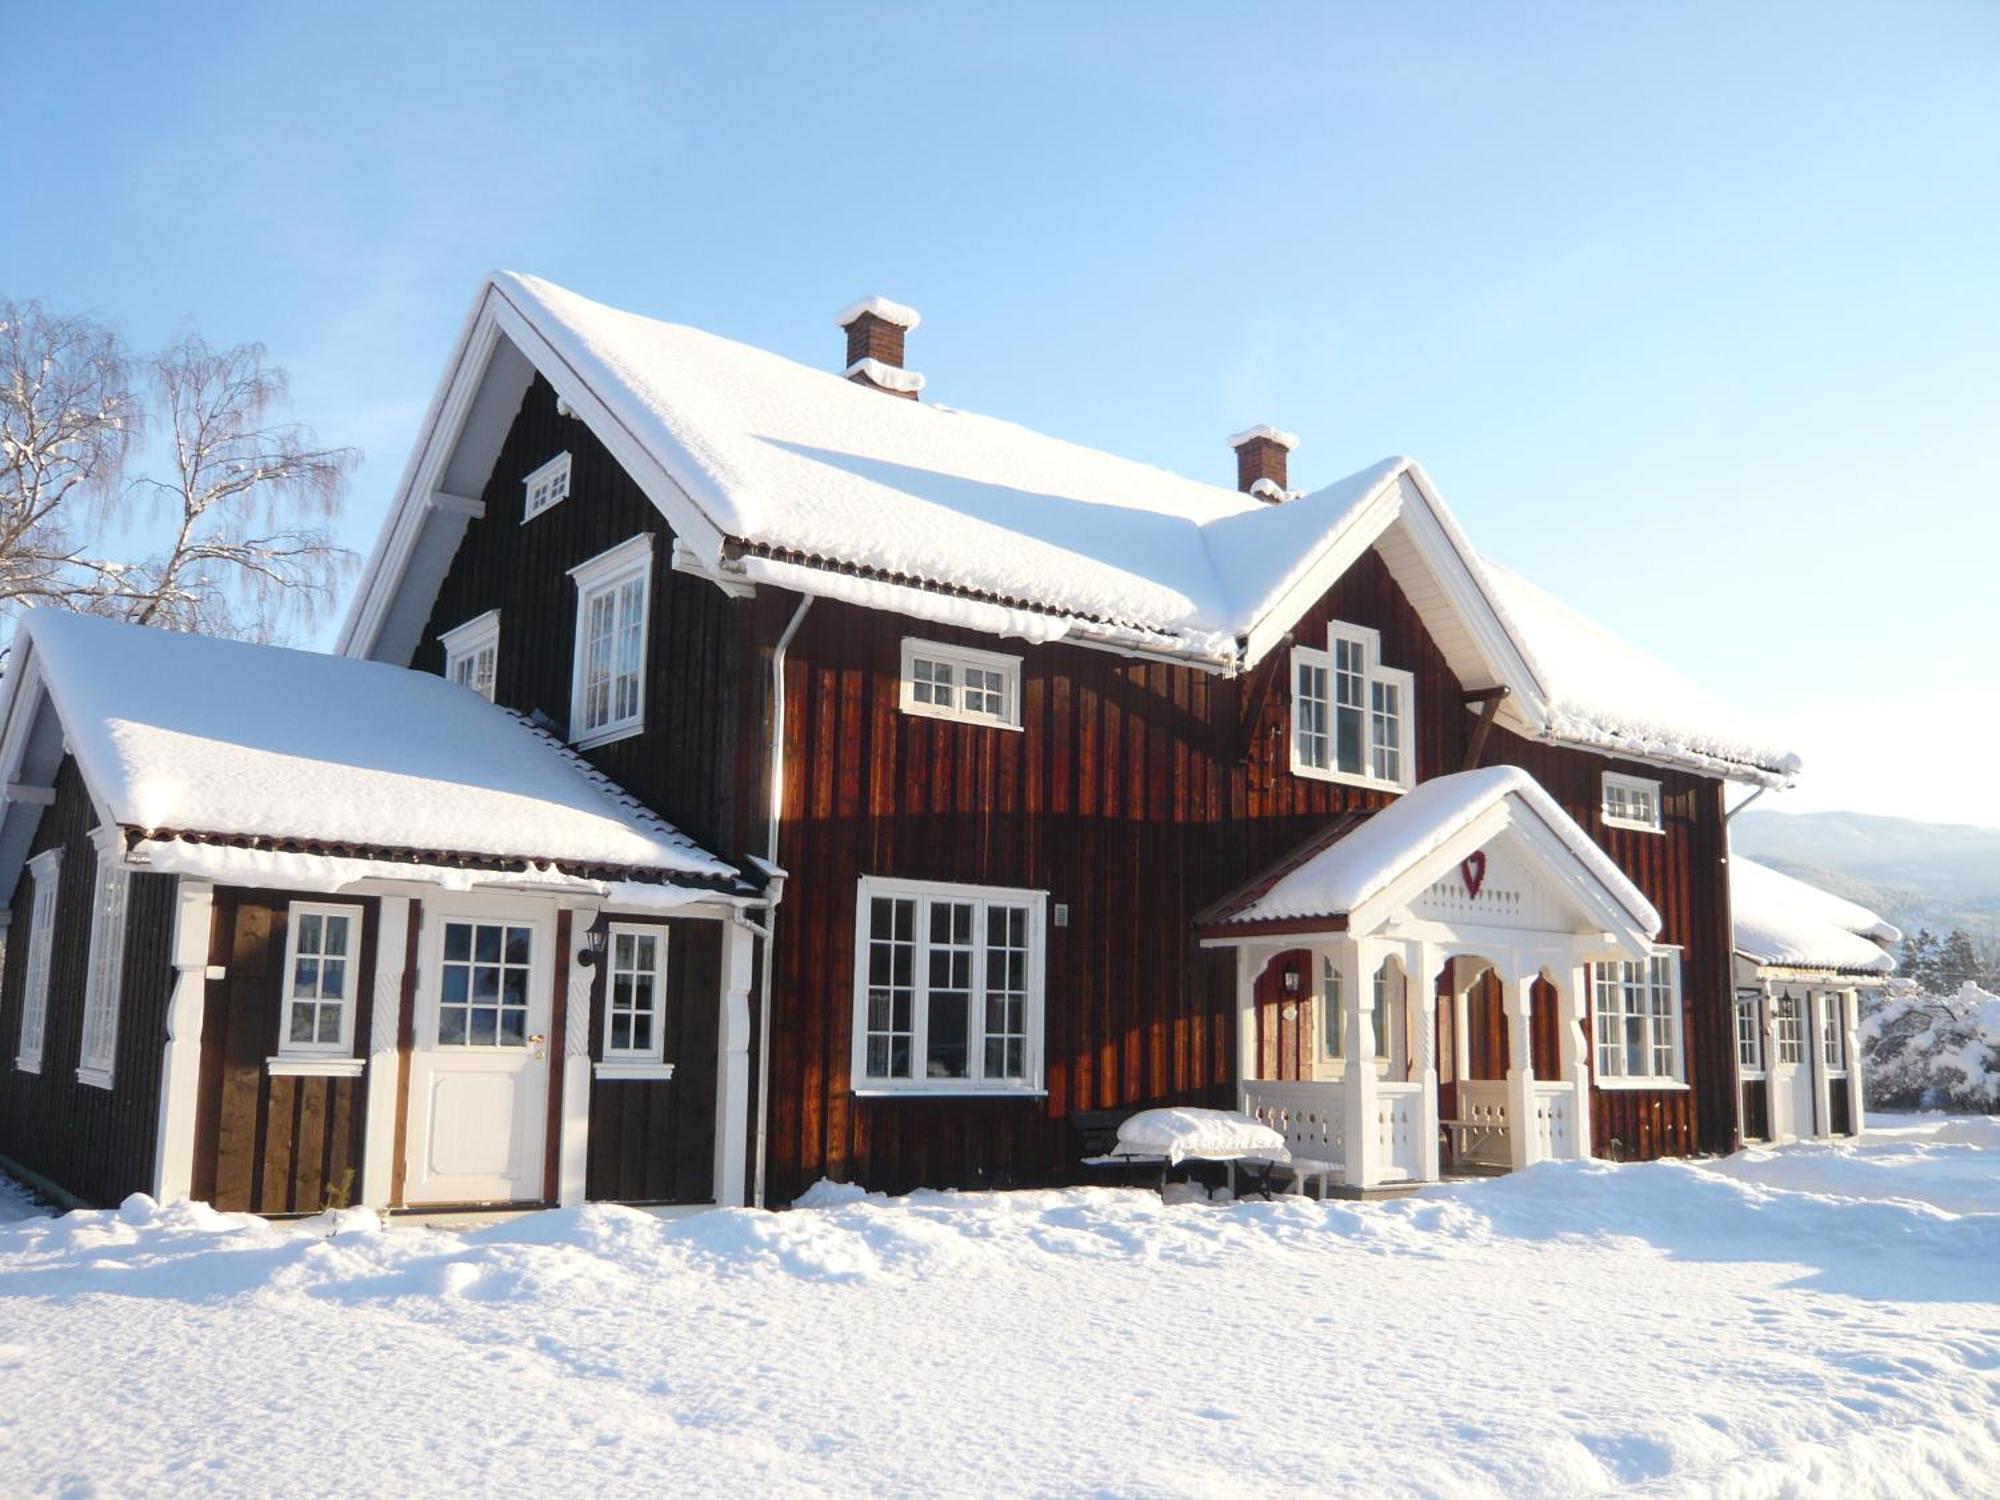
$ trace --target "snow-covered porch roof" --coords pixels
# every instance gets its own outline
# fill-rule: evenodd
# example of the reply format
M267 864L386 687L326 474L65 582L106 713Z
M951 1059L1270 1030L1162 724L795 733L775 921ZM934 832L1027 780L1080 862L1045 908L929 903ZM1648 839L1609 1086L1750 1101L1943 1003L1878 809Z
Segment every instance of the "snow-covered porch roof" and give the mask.
M626 891L646 905L749 892L736 869L649 812L556 739L461 687L431 674L318 653L193 636L49 610L25 615L15 637L0 732L8 797L0 816L0 880L11 890L65 750L73 755L102 825L120 827L132 863L237 884L335 890L366 879L395 879L578 895Z
M1902 932L1865 907L1741 856L1730 857L1730 881L1735 951L1766 974L1837 973L1878 981L1894 971L1897 963L1886 947L1901 940Z
M1587 935L1638 958L1661 929L1661 918L1642 893L1527 772L1511 766L1456 773L1424 782L1377 812L1348 814L1261 876L1196 916L1202 943L1212 946L1262 945L1275 938L1339 934L1355 938L1424 923L1462 933L1511 931Z

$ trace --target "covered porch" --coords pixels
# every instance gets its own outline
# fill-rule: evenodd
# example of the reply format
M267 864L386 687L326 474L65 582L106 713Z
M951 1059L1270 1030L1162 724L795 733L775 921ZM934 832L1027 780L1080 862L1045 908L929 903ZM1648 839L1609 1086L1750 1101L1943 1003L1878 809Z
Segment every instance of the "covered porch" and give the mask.
M1499 768L1434 779L1373 814L1344 819L1198 919L1202 943L1236 952L1238 1106L1286 1135L1302 1184L1356 1194L1439 1180L1448 1173L1505 1170L1591 1154L1589 1002L1592 963L1647 957L1660 924L1656 912L1595 844L1523 771Z

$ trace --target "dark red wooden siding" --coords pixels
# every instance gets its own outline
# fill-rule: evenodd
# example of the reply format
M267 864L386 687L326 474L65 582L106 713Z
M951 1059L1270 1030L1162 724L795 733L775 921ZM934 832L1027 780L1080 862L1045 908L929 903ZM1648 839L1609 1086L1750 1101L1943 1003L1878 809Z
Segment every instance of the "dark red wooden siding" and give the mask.
M90 836L96 814L73 760L65 758L55 779L56 799L44 812L29 853L62 847L43 1050L39 1074L17 1069L33 883L25 870L14 893L0 1000L0 1153L89 1203L110 1207L132 1192L152 1191L166 1009L173 979L170 959L176 883L170 876L135 874L130 881L123 979L113 1089L105 1090L77 1081L96 856Z
M192 1181L193 1195L222 1209L273 1214L306 1213L359 1197L367 1083L365 1078L272 1076L266 1064L278 1048L290 900L335 901L364 908L355 987L354 1056L365 1057L371 1026L379 903L372 899L221 888L214 892L210 957L226 977L208 982L204 1010Z
M591 1087L586 1193L588 1199L662 1203L693 1203L713 1201L718 1005L722 925L706 920L666 919L668 968L665 1013L665 1061L675 1064L674 1078L665 1081L593 1080ZM602 1059L605 1018L606 966L600 965L592 989L591 1056ZM620 917L620 924L648 925L640 918Z

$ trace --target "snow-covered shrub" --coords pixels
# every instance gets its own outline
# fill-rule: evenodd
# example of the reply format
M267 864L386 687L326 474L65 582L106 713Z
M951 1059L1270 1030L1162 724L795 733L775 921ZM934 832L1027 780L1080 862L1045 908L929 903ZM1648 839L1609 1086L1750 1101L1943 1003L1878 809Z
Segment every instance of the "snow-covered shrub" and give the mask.
M2000 997L1967 981L1952 995L1930 994L1910 981L1896 981L1865 1005L1860 1027L1860 1042L1866 1065L1866 1102L1870 1107L1888 1109L1918 1108L1992 1112L2000 1109Z

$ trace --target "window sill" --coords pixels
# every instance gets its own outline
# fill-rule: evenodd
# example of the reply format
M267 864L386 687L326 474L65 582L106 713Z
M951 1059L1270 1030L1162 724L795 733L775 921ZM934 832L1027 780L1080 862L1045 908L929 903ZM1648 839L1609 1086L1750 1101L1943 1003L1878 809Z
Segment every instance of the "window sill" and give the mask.
M1325 770L1301 765L1295 762L1291 766L1292 774L1301 778L1399 795L1411 789L1401 782L1388 781L1365 775Z
M964 724L969 726L1023 732L1025 726L1016 721L981 715L965 714L947 710L941 710L918 703L904 702L899 705L900 711L905 715L938 721Z
M1625 818L1617 817L1607 814L1600 814L1601 821L1605 826L1624 830L1664 835L1665 831L1663 825Z
M611 1060L597 1062L594 1066L594 1078L605 1081L665 1081L673 1078L676 1065L669 1063Z
M1614 1091L1690 1092L1691 1085L1678 1080L1659 1078L1595 1077L1592 1081L1594 1087L1604 1090Z
M330 1077L360 1077L366 1069L366 1059L344 1056L310 1057L296 1056L275 1056L267 1059L266 1067L269 1076Z
M85 1085L110 1091L114 1086L114 1074L109 1070L79 1067L76 1072L77 1081Z
M572 740L572 748L579 751L585 751L639 736L645 731L643 721L599 730Z
M1044 1087L1002 1086L931 1085L904 1084L900 1085L872 1085L853 1088L850 1092L857 1098L951 1098L1034 1099L1045 1098L1049 1095Z
M31 1060L18 1058L14 1066L16 1071L30 1074L39 1075L41 1072L40 1059Z

